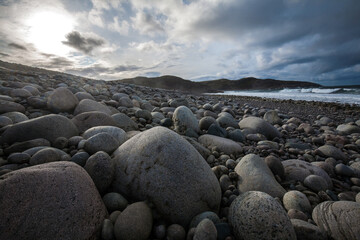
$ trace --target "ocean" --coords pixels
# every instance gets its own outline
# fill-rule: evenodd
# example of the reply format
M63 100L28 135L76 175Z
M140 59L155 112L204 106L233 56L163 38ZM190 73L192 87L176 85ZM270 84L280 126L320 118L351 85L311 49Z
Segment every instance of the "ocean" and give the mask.
M225 95L248 96L252 96L265 98L282 99L302 100L309 101L331 102L340 103L346 103L351 104L360 105L360 88L302 88L290 89L284 88L286 89L270 90L256 90L234 91L225 91L222 93L214 93L217 95Z

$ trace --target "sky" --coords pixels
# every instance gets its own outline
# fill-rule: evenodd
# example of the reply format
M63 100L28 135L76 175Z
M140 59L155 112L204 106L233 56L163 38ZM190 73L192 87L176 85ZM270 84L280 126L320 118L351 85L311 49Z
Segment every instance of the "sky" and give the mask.
M198 81L226 78L235 80L246 77L269 78L283 80L311 81L324 85L337 85L360 84L360 0L107 0L0 0L0 60L60 71L91 78L109 80L141 76L154 77L164 75L175 75L186 79Z

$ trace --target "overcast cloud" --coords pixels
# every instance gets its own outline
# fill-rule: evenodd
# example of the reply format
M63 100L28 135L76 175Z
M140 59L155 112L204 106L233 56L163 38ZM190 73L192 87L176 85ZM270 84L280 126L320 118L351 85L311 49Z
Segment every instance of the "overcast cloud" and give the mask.
M360 84L360 1L356 0L216 0L195 0L191 1L173 0L150 1L146 0L54 0L34 1L0 1L0 49L2 60L49 68L95 78L114 79L139 76L156 76L170 74L188 79L203 80L219 78L237 79L249 76L289 80L311 81L326 85L347 84ZM31 21L42 12L57 13L43 16L64 16L64 23L54 27L60 35L56 38L50 38L46 30L47 25L36 28L37 21ZM33 31L44 27L44 39L32 37ZM56 26L58 20L49 17L48 22ZM53 40L55 45L45 46ZM45 56L52 53L51 57Z

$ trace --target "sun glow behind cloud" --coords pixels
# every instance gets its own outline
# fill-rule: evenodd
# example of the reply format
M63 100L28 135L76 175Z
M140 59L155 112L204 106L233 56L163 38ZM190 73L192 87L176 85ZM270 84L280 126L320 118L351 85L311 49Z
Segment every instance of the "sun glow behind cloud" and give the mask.
M56 54L62 56L66 55L70 50L70 48L62 43L65 39L65 35L73 30L75 22L72 17L64 14L53 11L39 11L29 16L25 23L28 27L28 42L33 44L39 51L46 53L52 54Z

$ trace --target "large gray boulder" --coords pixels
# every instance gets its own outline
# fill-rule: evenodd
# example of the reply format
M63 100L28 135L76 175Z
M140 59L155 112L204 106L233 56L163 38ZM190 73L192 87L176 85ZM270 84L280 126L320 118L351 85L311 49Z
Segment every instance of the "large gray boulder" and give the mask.
M273 126L266 121L260 118L256 117L248 117L246 118L245 118L239 122L239 125L241 129L246 129L253 133L258 133L263 134L266 138L270 140L280 136L280 132Z
M244 157L240 161L235 168L235 172L239 175L238 182L238 188L241 192L252 191L259 191L267 193L273 197L277 197L282 198L286 192L286 191L275 179L273 174L263 159L262 159L257 155L253 154L249 154Z
M82 113L95 111L102 112L106 114L111 115L112 112L111 111L107 106L100 103L96 101L89 99L82 99L77 106L74 111L74 115L77 115Z
M214 147L216 147L222 152L229 155L231 154L235 154L236 155L241 153L242 149L241 145L236 142L232 140L213 135L207 134L206 134L199 137L199 143L210 149Z
M55 89L49 96L47 100L47 105L48 109L55 113L64 112L72 112L75 108L79 102L75 95L68 89L64 87L60 87L60 88Z
M61 115L50 114L48 115L21 122L13 125L5 130L0 139L0 144L6 143L11 144L15 142L21 142L38 138L43 138L49 140L53 144L58 137L62 137L69 138L73 136L78 135L78 130L71 120Z
M74 163L68 162L54 162L21 169L1 176L0 181L0 206L1 210L0 219L0 239L83 239L98 239L101 228L101 225L107 214L106 209L98 192L92 180L83 168Z
M147 200L151 201L162 216L172 222L186 226L195 215L205 211L213 211L217 212L220 206L221 194L220 186L216 177L206 162L190 143L174 132L164 127L155 127L151 129L136 135L122 145L114 152L115 168L115 179L113 183L113 188L120 193L138 200Z
M360 227L359 223L360 215L360 203L348 201L340 201L334 202L330 201L326 201L321 203L314 208L312 215L313 219L320 229L326 232L331 239L340 240L347 240L360 239Z
M190 129L196 132L199 132L199 126L198 121L195 116L189 108L185 106L180 106L175 109L173 116L173 120L175 128L176 131L180 133L184 133L189 129Z
M285 174L286 180L294 180L304 182L305 178L309 176L310 175L317 175L321 177L326 181L327 185L327 189L332 189L332 183L331 179L327 173L322 169L321 168L304 161L295 159L292 159L288 160L282 161L285 171Z
M229 210L229 223L232 227L236 239L256 240L261 239L296 239L295 231L287 214L281 205L271 196L263 192L253 191L249 191L238 196L232 203Z

